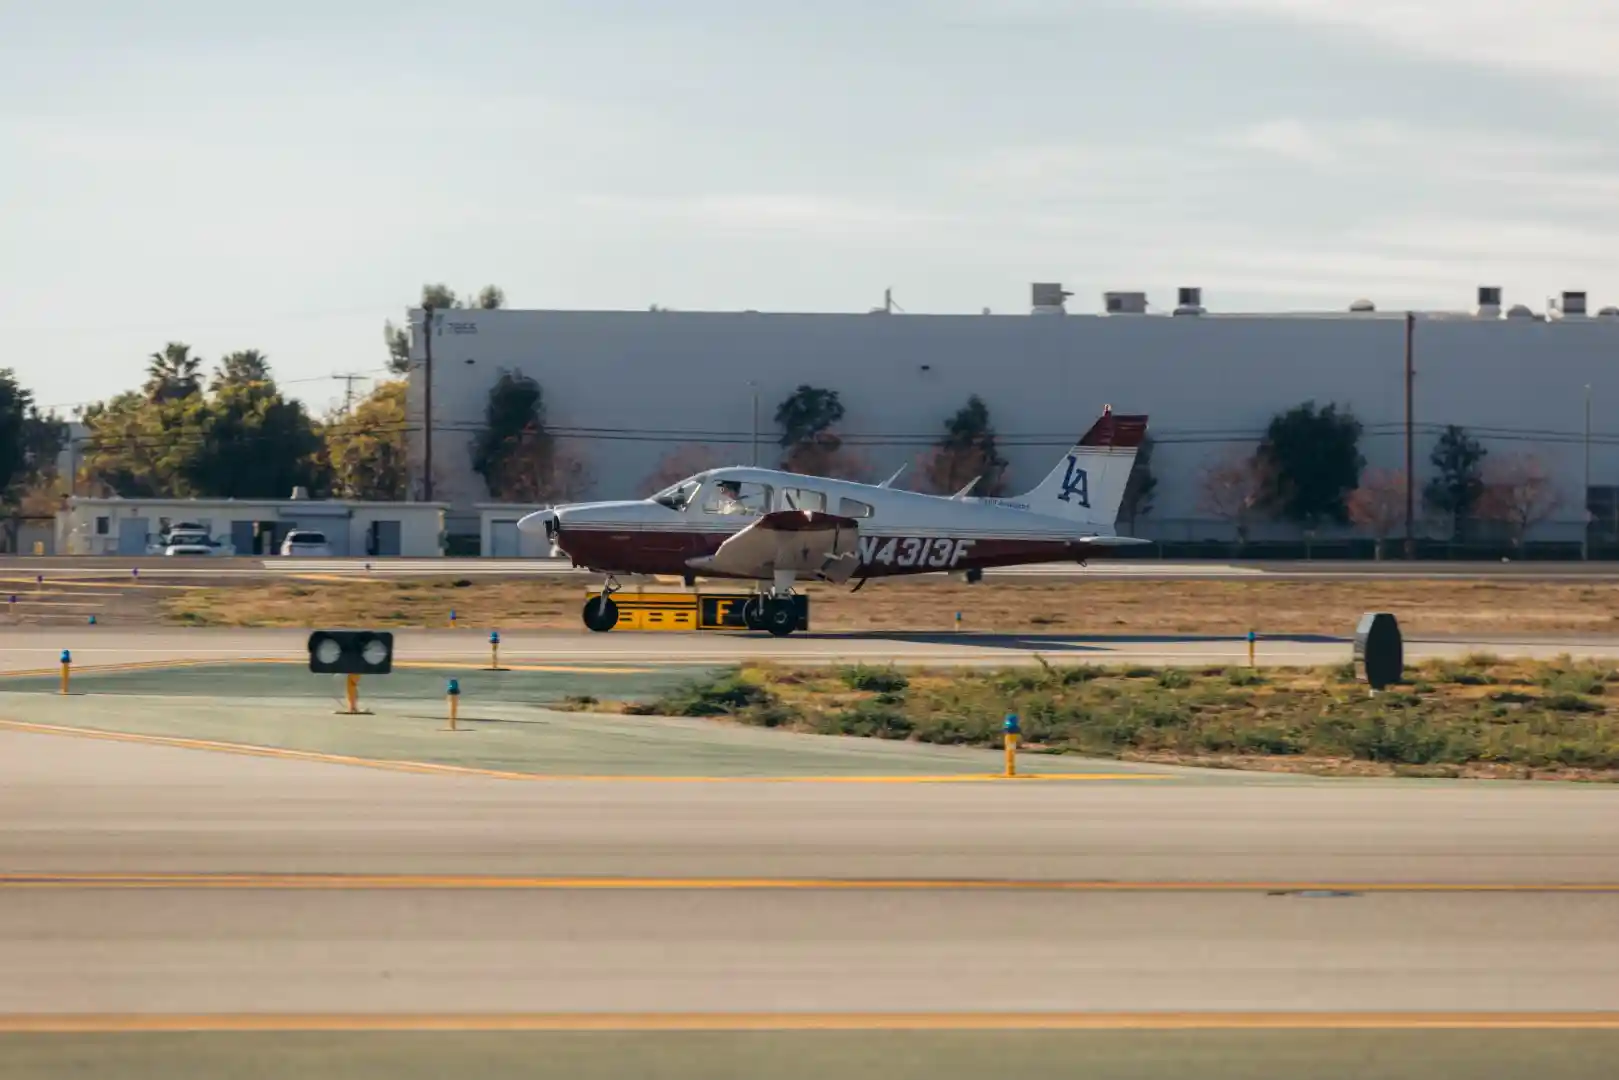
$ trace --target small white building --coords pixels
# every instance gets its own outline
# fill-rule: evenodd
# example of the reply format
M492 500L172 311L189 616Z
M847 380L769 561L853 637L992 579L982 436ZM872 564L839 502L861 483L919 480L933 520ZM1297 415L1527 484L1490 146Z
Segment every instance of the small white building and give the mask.
M480 503L475 505L480 521L480 552L483 556L504 558L545 557L552 555L552 545L543 536L521 533L517 527L518 520L545 507L536 505Z
M436 557L444 554L444 516L447 504L418 502L371 502L294 498L253 500L215 499L72 498L57 516L57 552L72 555L146 555L148 545L174 525L184 522L198 525L218 542L230 544L237 556L278 555L283 538L295 528L323 532L334 556L375 556Z

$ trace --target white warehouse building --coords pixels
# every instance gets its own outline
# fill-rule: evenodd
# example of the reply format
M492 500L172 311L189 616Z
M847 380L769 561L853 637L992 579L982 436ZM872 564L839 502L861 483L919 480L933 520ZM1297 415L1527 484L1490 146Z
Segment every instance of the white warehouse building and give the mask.
M1399 470L1405 461L1408 322L1413 370L1411 409L1417 483L1426 482L1432 445L1445 425L1463 425L1493 454L1533 453L1551 468L1562 505L1532 536L1577 541L1584 527L1585 454L1589 452L1595 537L1619 543L1619 422L1619 308L1587 309L1585 293L1569 292L1531 307L1505 304L1499 288L1479 288L1473 306L1449 312L1378 311L1368 301L1321 313L1229 314L1204 309L1199 289L1181 289L1173 311L1155 312L1142 293L1108 293L1096 314L1069 313L1068 294L1057 285L1036 285L1028 315L810 314L742 312L463 310L434 312L431 342L434 499L449 503L448 532L479 534L479 510L491 497L471 465L470 443L482 424L489 391L503 371L522 372L544 388L547 424L588 467L590 498L644 497L663 456L681 445L704 444L732 463L748 463L777 464L776 405L802 383L837 390L847 412L837 431L857 446L877 480L916 458L973 393L986 401L1006 459L1011 491L1035 484L1104 408L1149 414L1156 488L1151 511L1134 524L1135 534L1170 541L1228 538L1234 529L1201 509L1198 475L1212 459L1253 448L1273 415L1308 400L1349 408L1365 426L1361 448L1370 465ZM421 498L428 352L421 309L410 311L414 357L408 395L414 494ZM1591 397L1594 435L1585 437L1586 395ZM1298 530L1276 524L1270 535L1296 538Z

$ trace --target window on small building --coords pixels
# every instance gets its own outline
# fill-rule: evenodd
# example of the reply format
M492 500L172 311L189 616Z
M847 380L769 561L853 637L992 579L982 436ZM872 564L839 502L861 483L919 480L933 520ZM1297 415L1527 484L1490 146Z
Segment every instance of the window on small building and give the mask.
M98 516L95 520L95 534L104 536L110 534L110 518L106 516Z
M871 518L875 511L872 505L861 501L843 497L839 502L839 508L838 512L840 516L851 518Z

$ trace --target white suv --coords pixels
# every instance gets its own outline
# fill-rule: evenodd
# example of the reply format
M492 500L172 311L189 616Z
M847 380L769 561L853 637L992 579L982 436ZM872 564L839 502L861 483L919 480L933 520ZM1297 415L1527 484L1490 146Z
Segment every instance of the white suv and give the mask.
M295 530L288 533L281 546L281 556L300 556L331 557L331 551L325 536L322 532L307 530Z

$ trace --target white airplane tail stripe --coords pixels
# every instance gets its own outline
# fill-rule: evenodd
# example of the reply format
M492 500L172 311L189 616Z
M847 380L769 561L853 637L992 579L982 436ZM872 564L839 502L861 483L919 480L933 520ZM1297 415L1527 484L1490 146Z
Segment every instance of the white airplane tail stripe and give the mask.
M1144 415L1114 415L1109 406L1099 419L1038 486L1025 495L1007 502L1024 505L1033 512L1065 518L1083 525L1111 528L1116 522L1130 473L1146 432L1148 418Z

